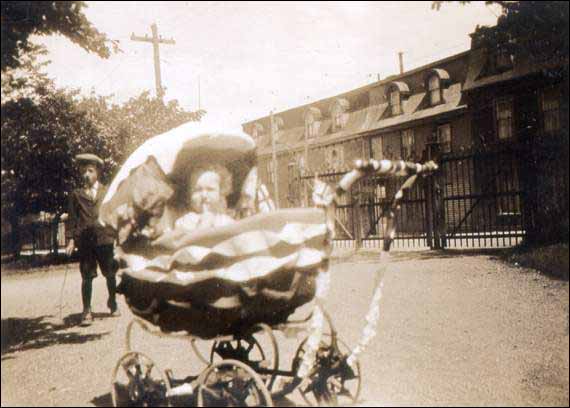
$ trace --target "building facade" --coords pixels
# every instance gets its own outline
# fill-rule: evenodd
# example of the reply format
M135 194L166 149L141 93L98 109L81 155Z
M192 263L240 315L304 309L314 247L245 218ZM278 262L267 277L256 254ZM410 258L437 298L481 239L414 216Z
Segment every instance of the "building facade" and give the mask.
M568 61L550 61L539 62L523 56L515 56L499 49L494 50L473 46L469 58L469 68L463 90L472 118L472 137L484 148L484 152L491 158L490 153L502 151L501 160L486 161L480 160L474 173L478 178L473 182L480 186L481 193L490 193L497 197L496 202L485 200L474 209L475 216L490 212L498 225L514 221L512 217L519 217L518 224L525 229L528 237L543 242L568 238Z
M468 53L462 53L352 91L306 105L255 120L244 124L243 129L257 141L261 177L272 189L274 185L272 133L276 139L278 202L281 207L299 206L300 198L292 180L300 174L345 172L355 159L362 158L420 160L426 156L426 145L439 140L447 152L458 151L471 145L470 119L461 90L467 73Z
M554 68L514 60L510 55L474 46L470 50L339 95L268 116L243 124L243 130L257 141L260 175L282 208L304 205L307 201L305 176L319 174L333 181L349 170L355 159L366 158L423 161L434 157L443 165L430 198L421 184L412 192L408 205L402 207L402 217L407 221L398 228L402 234L429 241L433 235L444 239L459 238L463 240L483 237L484 246L487 239L511 237L522 237L537 209L524 213L538 201L529 199L531 187L551 183L551 189L532 189L534 195L557 193L556 199L568 213L568 176L563 174L557 179L547 177L548 169L531 169L518 148L529 140L564 140L560 130L567 124L567 109L563 115L564 81ZM381 234L380 208L384 199L388 199L397 187L388 183L374 181L358 188L359 215L354 210L355 197L347 197L336 213L340 228L336 235L352 240L358 228L361 239Z

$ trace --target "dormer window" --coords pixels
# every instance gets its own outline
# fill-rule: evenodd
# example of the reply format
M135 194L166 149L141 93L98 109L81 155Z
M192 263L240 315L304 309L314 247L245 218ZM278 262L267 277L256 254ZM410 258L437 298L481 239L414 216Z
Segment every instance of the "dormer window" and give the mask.
M313 107L308 109L305 115L304 122L305 120L305 137L309 138L313 138L317 137L320 123L321 114L319 109Z
M330 109L331 116L332 120L332 130L336 131L340 130L345 127L347 120L348 116L345 111L349 109L349 102L345 99L336 99L333 103Z
M400 115L402 112L401 99L401 95L399 89L395 87L392 87L389 94L389 102L392 116L393 115Z
M444 102L443 91L446 85L449 84L450 78L449 74L445 69L435 68L430 70L426 73L425 80L425 86L427 90L429 101L429 106L435 106Z
M274 116L273 118L272 127L272 131L275 135L279 134L277 133L284 128L284 122L282 118L278 116Z
M305 134L307 138L312 138L316 137L316 129L314 117L311 115L310 117L309 115L305 121Z
M252 128L251 135L253 139L257 141L264 131L263 125L262 125L259 123L255 123Z
M390 110L390 114L393 116L399 115L403 113L403 98L409 95L410 91L408 86L403 82L393 82L388 87L386 96L389 104Z
M495 51L494 56L495 62L495 66L498 71L510 70L513 66L513 62L514 58L512 54L504 48L500 47Z
M437 74L432 74L428 80L428 87L430 106L434 106L442 102L442 97L441 80Z
M495 73L499 73L513 69L514 55L511 48L515 45L516 41L509 38L504 42L493 47L491 53L491 63L493 70L494 68Z
M338 111L337 110L334 114L333 119L333 127L334 129L338 129L342 128L342 112Z

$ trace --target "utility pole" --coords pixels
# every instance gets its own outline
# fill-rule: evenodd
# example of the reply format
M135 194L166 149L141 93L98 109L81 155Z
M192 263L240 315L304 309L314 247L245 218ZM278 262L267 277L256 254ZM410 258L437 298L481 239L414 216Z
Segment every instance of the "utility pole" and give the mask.
M308 132L305 126L304 137L304 165L302 171L303 178L309 175L309 145ZM301 179L303 180L301 188L302 188L304 205L305 207L309 207L310 203L309 196L309 192L306 179Z
M164 39L158 35L158 31L156 23L151 24L152 37L148 37L145 33L145 37L137 36L132 32L131 40L141 42L147 42L152 43L153 47L154 59L155 83L156 91L157 96L162 100L164 95L164 90L162 86L161 77L160 63L159 44L167 44L174 45L175 41L172 39Z
M274 123L273 110L270 113L270 133L272 144L272 157L273 177L274 191L276 207L278 208L280 207L279 202L278 178L277 160L276 143L276 139Z

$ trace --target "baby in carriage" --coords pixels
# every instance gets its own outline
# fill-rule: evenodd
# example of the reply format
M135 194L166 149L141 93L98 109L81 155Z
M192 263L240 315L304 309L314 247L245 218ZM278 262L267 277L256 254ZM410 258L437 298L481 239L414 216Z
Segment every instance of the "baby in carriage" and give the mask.
M132 190L130 201L119 206L114 211L117 218L118 242L120 246L117 251L117 257L125 262L130 268L143 269L147 263L160 249L149 246L151 242L166 234L179 230L193 231L197 229L217 227L234 223L234 219L228 213L226 198L232 191L233 179L231 173L223 166L217 163L198 165L187 173L187 182L180 183L180 204L184 203L184 209L172 204L175 196L174 187L164 174L159 171L156 161L151 159L134 171L129 178L130 185L126 185L122 188Z
M193 230L199 228L206 228L217 227L234 223L234 219L227 214L227 204L226 197L231 193L232 187L232 175L224 166L217 164L209 164L198 168L192 171L188 185L187 200L189 202L191 211L176 220L175 227L181 227L189 230Z

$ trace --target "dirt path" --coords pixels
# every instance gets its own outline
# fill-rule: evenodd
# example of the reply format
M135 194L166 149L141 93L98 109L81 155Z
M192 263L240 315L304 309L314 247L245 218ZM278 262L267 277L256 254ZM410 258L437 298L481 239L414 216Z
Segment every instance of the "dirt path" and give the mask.
M362 358L363 379L362 400L370 405L486 405L569 406L569 390L568 283L549 279L531 270L511 267L484 255L452 257L432 252L397 254L385 276L379 333ZM95 281L94 310L100 313L91 328L81 328L74 325L77 312L81 310L79 293L80 279L76 266L69 271L64 294L67 303L63 310L64 321L59 320L58 300L64 274L62 269L42 274L2 277L2 346L1 393L2 405L35 406L110 405L109 393L110 373L124 349L124 333L131 316L122 303L123 317L113 319L105 317L105 283L102 277ZM370 297L373 271L378 267L372 255L333 265L333 282L327 307L342 337L351 345L358 340ZM154 339L142 333L135 333L135 347L150 354L162 368L171 368L182 377L200 370L185 341ZM288 368L296 346L295 341L279 337L283 368ZM295 395L291 401L297 405L301 400Z

